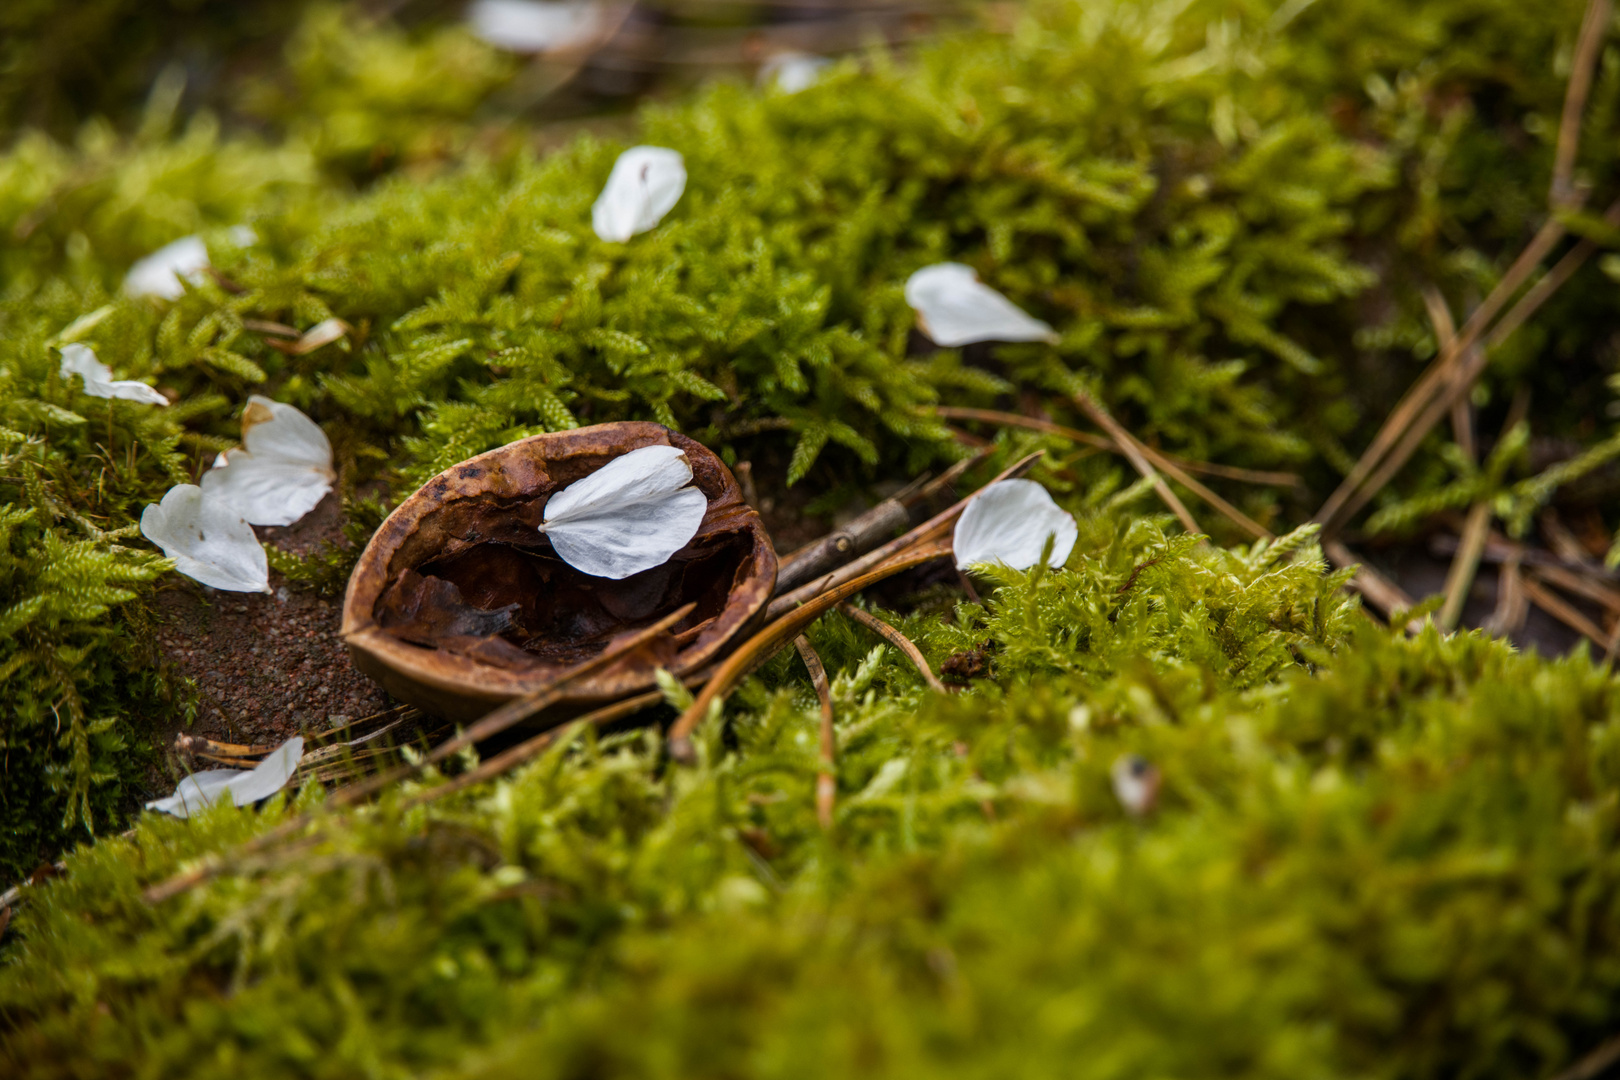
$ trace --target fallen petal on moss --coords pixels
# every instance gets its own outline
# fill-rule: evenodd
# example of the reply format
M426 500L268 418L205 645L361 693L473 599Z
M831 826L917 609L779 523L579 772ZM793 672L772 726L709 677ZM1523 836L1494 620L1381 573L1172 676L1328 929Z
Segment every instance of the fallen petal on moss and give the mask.
M128 272L123 284L124 292L131 296L155 296L173 300L183 295L185 290L183 281L194 281L211 265L207 249L200 236L191 235L172 242L135 263Z
M184 484L171 488L160 503L146 506L139 523L142 534L175 561L178 572L219 590L242 592L269 592L267 556L252 528L235 507L194 485Z
M981 564L1004 564L1016 570L1026 570L1038 564L1048 537L1054 538L1050 565L1063 566L1078 539L1078 528L1072 515L1058 507L1046 489L1035 480L1009 479L989 485L970 501L957 521L953 536L953 549L959 570Z
M256 394L250 398L243 419L243 447L216 456L215 467L202 477L202 490L236 507L251 525L286 526L299 520L324 498L335 480L330 442L319 426L297 408Z
M121 399L166 406L169 402L160 392L145 383L135 380L115 380L109 367L100 362L91 348L81 344L70 344L62 347L60 373L64 380L70 380L74 374L83 378L84 393L89 396L111 399Z
M799 93L816 83L830 63L827 58L808 53L789 50L776 53L762 64L758 73L757 82L762 87L772 87L786 94Z
M595 3L544 2L540 0L477 0L468 9L466 17L469 28L476 37L498 48L517 53L539 53L576 47L590 42L601 30L601 11Z
M688 543L701 524L709 502L702 492L691 486L692 470L685 454L673 446L648 446L631 451L551 497L546 506L544 523L540 526L561 558L573 567L593 576L620 580L663 563Z
M209 770L189 775L181 781L172 796L146 803L147 808L183 818L229 798L239 808L269 797L280 791L293 776L303 755L304 738L295 736L274 750L252 770Z
M638 146L625 151L616 161L603 190L593 206L592 223L597 236L606 241L623 242L638 234L654 228L680 199L687 181L682 155L673 150L651 146Z
M917 312L920 329L935 343L945 348L980 342L1058 341L1058 336L1050 325L1027 314L1000 293L980 282L971 267L957 263L941 263L922 268L911 275L905 287L905 300Z

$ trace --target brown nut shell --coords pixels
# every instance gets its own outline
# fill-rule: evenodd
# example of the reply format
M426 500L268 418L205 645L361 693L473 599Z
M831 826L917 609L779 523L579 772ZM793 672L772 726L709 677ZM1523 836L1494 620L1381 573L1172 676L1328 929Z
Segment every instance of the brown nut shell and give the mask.
M697 606L671 632L581 682L567 697L576 707L616 699L651 688L658 666L683 677L712 663L738 635L760 620L774 588L778 560L769 536L726 466L703 445L653 422L621 422L529 437L462 462L430 480L395 509L366 546L348 584L341 629L355 666L398 699L450 720L471 720L512 699L548 685L573 665L598 653L619 635L634 632L690 602ZM560 560L539 528L548 497L632 449L667 444L684 451L709 505L695 537L666 563L618 581L588 576Z

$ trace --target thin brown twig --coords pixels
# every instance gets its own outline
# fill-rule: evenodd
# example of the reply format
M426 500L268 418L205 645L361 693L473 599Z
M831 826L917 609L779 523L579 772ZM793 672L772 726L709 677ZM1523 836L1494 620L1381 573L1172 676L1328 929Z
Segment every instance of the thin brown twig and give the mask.
M820 767L818 772L815 801L818 822L825 831L833 827L836 792L836 736L829 682L824 665L808 639L802 633L794 638L794 644L810 675L820 706Z
M1103 406L1083 387L1072 396L1083 411L1112 438L1121 451L1143 477L1149 479L1160 498L1173 512L1187 532L1197 534L1204 531L1143 453L1142 444L1111 416Z
M1058 436L1072 442L1108 452L1120 452L1114 440L1040 418L996 410L948 406L937 406L934 411L940 418L974 421L1002 426L1017 427ZM1160 456L1188 473L1210 476L1263 486L1296 487L1302 483L1298 474L1279 471L1256 470L1184 458L1160 452Z
M749 672L785 647L816 618L863 589L896 573L950 554L949 541L919 542L893 555L873 570L822 592L776 619L738 648L721 664L690 706L669 730L668 739L670 756L683 764L696 761L690 737L708 713L710 706L720 701Z
M779 562L775 592L789 591L834 568L862 555L910 524L914 515L934 497L954 484L968 469L988 456L990 451L985 448L954 464L938 477L918 483L869 509L852 521L794 551Z
M930 689L944 693L946 689L943 683L936 677L926 659L916 645L905 635L892 625L869 612L844 602L839 607L840 612L878 635L886 642L904 654L922 676Z
M871 570L899 552L920 543L943 536L960 515L972 496L969 496L895 539L837 569L774 598L767 609L767 619L776 619L822 593ZM1044 452L1038 451L1012 464L991 480L992 484L1002 480L1021 476L1031 468Z

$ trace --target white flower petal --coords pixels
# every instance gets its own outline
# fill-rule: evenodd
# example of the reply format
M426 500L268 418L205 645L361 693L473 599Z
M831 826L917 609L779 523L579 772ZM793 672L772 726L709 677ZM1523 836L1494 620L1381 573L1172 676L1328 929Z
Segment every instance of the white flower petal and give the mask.
M762 87L772 87L788 94L797 94L817 82L830 63L827 58L808 53L789 50L776 53L762 64L757 75L757 84Z
M597 4L585 2L544 2L540 0L477 0L468 9L466 17L472 33L487 43L512 52L539 53L584 45L596 37L602 28L601 12Z
M707 509L707 499L699 489L689 486L693 473L685 454L673 446L649 446L630 451L552 496L546 503L544 531L560 558L588 575L619 580L663 563L690 541L700 526Z
M617 160L592 212L593 230L605 241L625 242L635 235L653 229L679 200L686 184L686 173L682 156L674 150L650 146L638 146L625 151Z
M971 267L956 263L940 263L920 269L909 278L905 287L905 300L918 313L920 328L937 345L948 347L987 341L1010 342L1035 341L1056 342L1059 338L1050 325L1027 314L1000 293L981 283Z
M184 818L228 797L239 807L267 798L281 790L294 774L303 754L304 738L295 736L273 751L251 771L237 770L210 770L188 776L181 781L172 796L147 803L146 807Z
M991 484L973 497L957 521L953 537L953 549L958 567L964 570L973 565L1001 563L1020 571L1037 565L1048 535L1055 537L1050 565L1057 568L1066 562L1079 536L1073 516L1059 507L1041 484L1027 479L1010 479Z
M197 281L210 264L207 249L200 237L193 235L176 240L135 263L126 276L123 287L126 294L133 296L155 296L172 299L182 296L185 290L181 280Z
M250 399L243 416L243 448L228 451L216 458L215 467L203 476L201 486L206 493L231 503L251 524L284 526L296 522L316 506L330 490L335 479L330 442L317 424L295 407L254 394Z
M63 380L70 380L74 374L83 378L85 395L109 399L121 399L167 406L168 400L153 387L136 380L114 380L110 369L99 361L91 347L76 343L62 346L60 372Z
M171 488L160 503L146 506L140 522L141 533L175 560L178 571L210 587L237 592L268 592L268 569L265 551L248 523L234 507L216 497L208 497L199 486L186 484Z

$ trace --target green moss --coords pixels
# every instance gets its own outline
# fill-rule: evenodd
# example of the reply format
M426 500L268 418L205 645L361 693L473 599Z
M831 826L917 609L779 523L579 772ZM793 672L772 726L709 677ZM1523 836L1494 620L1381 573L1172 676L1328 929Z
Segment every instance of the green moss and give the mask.
M805 1072L1001 1075L1039 1061L1096 1074L1518 1075L1552 1070L1616 1022L1615 681L1584 656L1546 662L1475 635L1397 639L1366 627L1305 531L1253 550L1180 536L1118 462L1054 438L1001 434L995 460L1044 447L1040 478L1080 517L1081 542L1066 568L998 579L988 602L895 617L933 660L982 649L992 678L941 696L865 632L831 617L811 633L834 675L840 731L838 824L815 825L816 716L796 658L781 656L735 694L726 723L705 730L699 769L667 770L654 734L578 738L517 776L409 814L394 799L335 821L324 838L157 910L136 889L258 830L276 811L126 823L151 718L186 709L140 642L152 585L168 569L132 527L142 507L234 441L241 402L260 391L307 409L334 439L352 542L390 501L448 463L533 432L621 418L657 419L753 466L761 490L827 507L961 453L931 404L1033 408L1073 423L1072 392L1087 386L1141 436L1185 456L1301 472L1304 490L1221 489L1279 532L1311 514L1436 345L1419 294L1432 283L1460 312L1490 287L1543 216L1552 143L1579 3L1357 0L1333 5L1041 3L1007 33L948 34L902 61L875 53L845 60L803 94L759 93L728 82L638 113L633 137L581 136L541 155L503 93L514 67L439 21L402 29L325 6L302 11L286 57L212 119L161 78L137 127L86 120L72 144L27 132L0 161L0 739L0 869L8 880L92 830L102 838L18 912L0 980L4 1055L27 1075L782 1075ZM1613 281L1589 272L1497 352L1477 394L1482 432L1506 414L1505 387L1532 387L1530 419L1475 467L1438 433L1386 494L1378 524L1398 528L1487 497L1511 525L1606 465L1620 444L1590 420L1611 364ZM1063 335L1056 345L923 349L900 291L911 270L945 258L962 261ZM594 237L588 210L615 156L632 139L678 148L691 174L683 200L659 228L620 246ZM116 295L130 261L193 231L208 238L217 271L172 303ZM58 376L56 346L89 342L115 371L174 392L168 409L88 398ZM1580 168L1608 202L1620 68L1606 59L1594 90ZM1130 821L1109 792L1108 768L1123 752L1143 753L1167 778L1158 814ZM272 349L248 319L307 327L335 315L351 336L298 358ZM338 589L353 546L274 562L300 586ZM1533 474L1528 436L1567 440L1569 460Z
M515 776L404 814L395 799L328 823L320 841L276 853L181 900L148 908L137 890L278 818L225 808L188 823L156 818L72 858L68 877L32 894L0 983L6 1058L19 1075L788 1075L989 1075L1054 1067L1101 1077L1145 1072L1349 1076L1525 1075L1553 1069L1617 1016L1615 735L1620 687L1584 657L1549 664L1475 635L1402 639L1360 625L1330 589L1308 538L1291 554L1202 552L1128 525L1123 506L1096 512L1069 569L1007 579L987 609L961 608L955 634L993 643L997 681L956 697L928 694L904 661L835 616L811 634L837 675L839 805L830 834L814 822L817 710L795 661L774 664L703 737L698 769L665 768L655 734L574 738ZM1124 752L1148 756L1166 777L1159 811L1143 821L1126 817L1110 793L1109 766ZM1043 615L1079 607L1121 626L1153 610L1133 639L1058 650ZM1293 648L1323 669L1282 662L1262 678L1249 656ZM1133 575L1127 564L1155 559L1182 572ZM936 665L952 641L922 640Z

